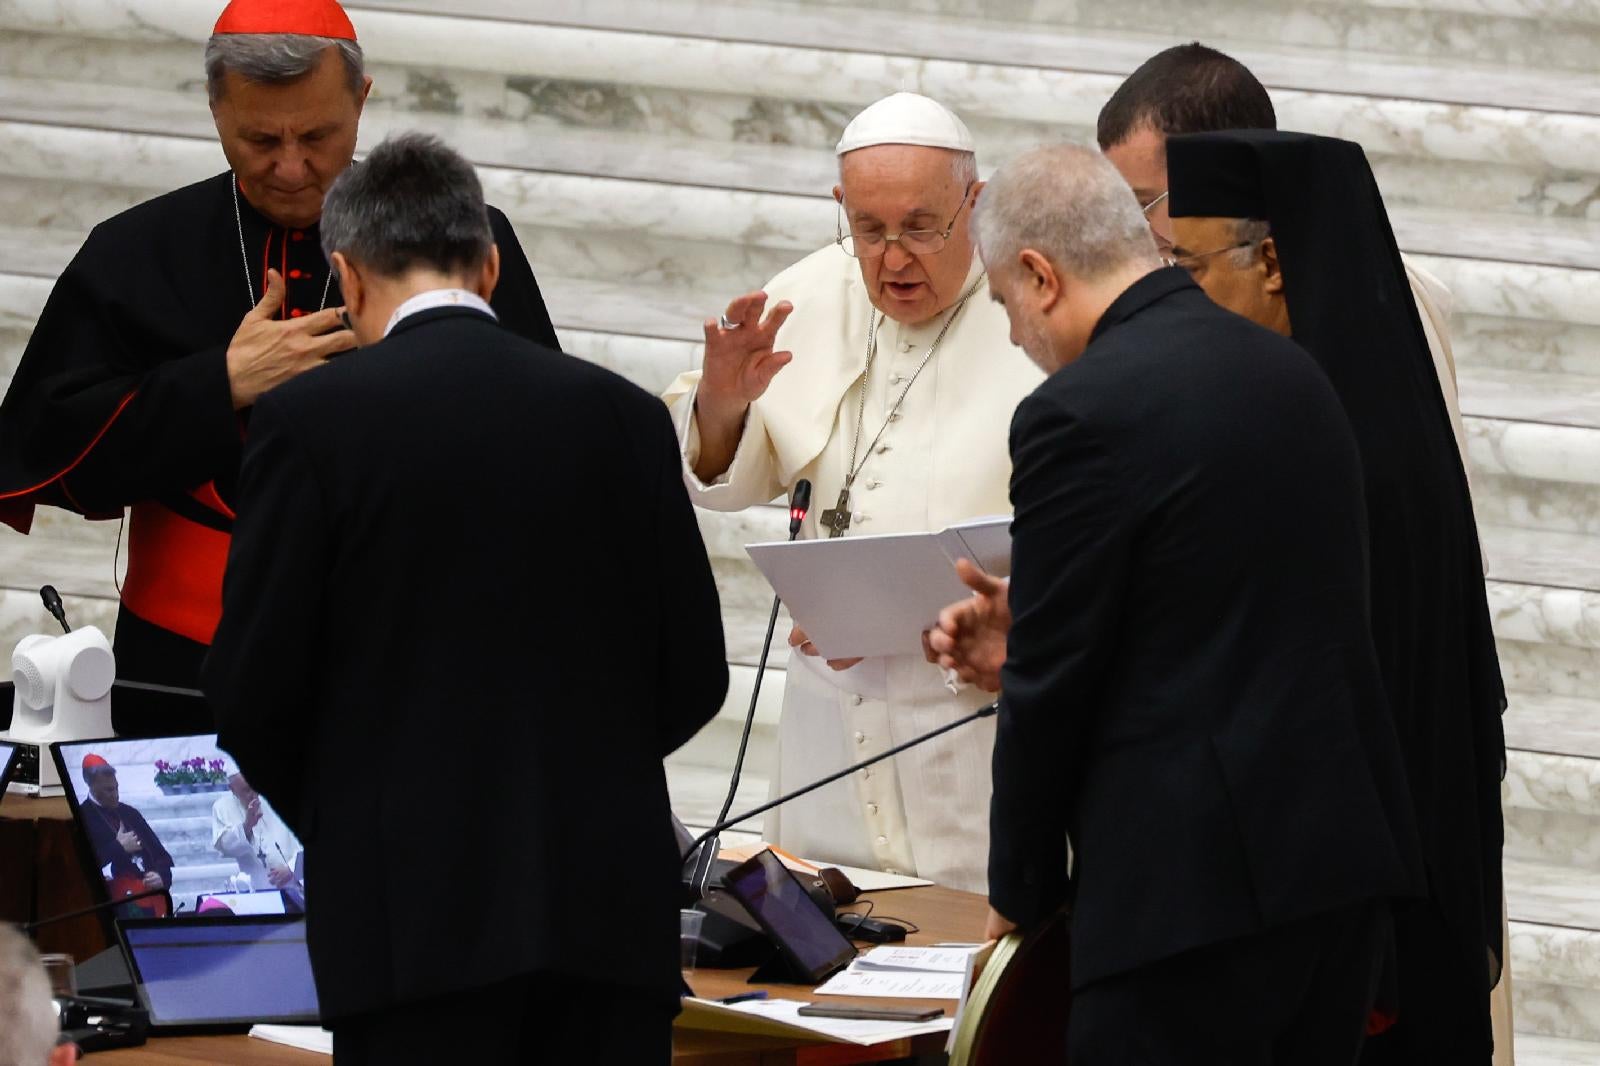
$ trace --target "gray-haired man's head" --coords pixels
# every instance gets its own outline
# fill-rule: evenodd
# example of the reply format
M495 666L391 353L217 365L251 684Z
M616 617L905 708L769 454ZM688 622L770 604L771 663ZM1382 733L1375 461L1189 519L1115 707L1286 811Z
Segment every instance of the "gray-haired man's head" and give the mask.
M357 140L359 121L372 80L365 74L361 46L352 40L294 34L217 34L208 41L205 54L208 95L221 146L247 201L281 227L302 228L316 224L327 188L351 161Z
M1100 152L1081 146L1059 145L1035 149L1006 164L990 180L979 199L973 219L979 251L990 277L991 296L1006 307L1014 341L1048 373L1080 356L1096 323L1114 298L1134 280L1160 266L1155 244L1138 204L1124 179Z
M75 1057L70 1046L58 1049L59 1024L52 1000L51 988L38 952L26 936L12 926L0 922L0 1066L41 1066L70 1063Z
M339 271L346 306L359 340L365 345L380 337L391 308L417 292L448 287L473 291L487 299L498 279L499 259L480 182L473 165L434 136L413 132L391 136L341 175L326 195L321 223L322 249ZM381 323L375 316L386 306Z

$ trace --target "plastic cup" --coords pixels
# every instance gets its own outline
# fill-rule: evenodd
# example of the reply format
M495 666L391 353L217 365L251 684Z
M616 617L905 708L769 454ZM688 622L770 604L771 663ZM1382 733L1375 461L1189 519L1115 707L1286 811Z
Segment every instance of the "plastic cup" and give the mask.
M75 966L73 956L66 954L43 954L41 960L51 987L53 996L62 997L74 997L77 993L77 984Z
M692 973L695 969L698 945L705 914L697 909L680 909L680 958L682 970L686 973Z

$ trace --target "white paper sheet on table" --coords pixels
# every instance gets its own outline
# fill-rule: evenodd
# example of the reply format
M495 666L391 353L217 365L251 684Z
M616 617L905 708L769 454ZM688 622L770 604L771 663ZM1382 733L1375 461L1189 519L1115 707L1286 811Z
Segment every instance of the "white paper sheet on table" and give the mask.
M853 961L847 969L816 989L818 995L945 999L958 1000L964 995L970 971L971 959L979 948L885 946L876 948Z
M836 866L860 892L870 892L929 886L934 885L933 881L918 878L847 866ZM828 863L814 862L818 867L833 865Z
M679 1016L678 1025L688 1028L716 1029L767 1035L821 1037L836 1042L867 1046L928 1034L948 1031L953 1021L947 1017L921 1023L844 1019L801 1016L798 1011L804 1002L784 999L758 1000L730 1005L688 996L683 1001L684 1013Z
M327 1029L317 1026L278 1025L263 1024L253 1026L249 1031L249 1036L302 1050L331 1056L333 1052L333 1034Z

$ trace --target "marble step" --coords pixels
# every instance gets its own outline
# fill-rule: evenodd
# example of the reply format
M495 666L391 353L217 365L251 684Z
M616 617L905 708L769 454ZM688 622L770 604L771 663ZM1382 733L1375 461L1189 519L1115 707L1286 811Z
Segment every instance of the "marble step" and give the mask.
M1118 75L1048 69L1117 48L1113 38L1086 50L1081 42L1032 33L1045 65L997 65L975 52L970 60L881 54L789 43L785 30L752 40L716 40L706 29L748 10L748 4L665 5L676 28L646 31L531 24L523 5L502 4L507 21L386 11L362 11L363 36L380 82L370 115L392 109L447 117L456 136L467 136L485 120L515 120L508 139L522 144L565 126L655 134L663 140L801 144L825 150L853 109L885 92L909 86L943 96L970 118L986 157L998 160L1031 143L1087 132ZM1317 57L1291 51L1282 56L1279 107L1284 125L1351 137L1367 144L1393 202L1451 203L1489 210L1594 218L1600 156L1600 126L1583 81L1570 86L1547 72L1499 84L1493 72L1368 69L1341 57L1326 74L1323 87L1292 72L1315 69ZM190 4L134 3L120 20L89 0L40 10L17 2L16 39L5 69L54 78L64 69L142 89L194 87L197 79L196 47L211 17ZM1122 42L1129 57L1122 70L1164 41ZM123 107L106 107L99 87L101 121L119 122ZM93 54L97 39L115 41L113 56ZM961 40L984 41L985 28L968 26ZM153 70L143 71L136 56L146 53ZM1521 94L1531 84L1547 91Z
M1353 56L1362 66L1433 73L1437 67L1510 73L1506 68L1585 71L1600 40L1600 13L1581 0L1520 0L1488 6L1471 0L1458 2L1388 3L1367 0L1297 3L1291 9L1225 0L1151 0L1115 5L1085 4L1071 0L890 0L866 11L860 0L807 0L803 3L741 3L702 30L721 39L768 39L781 31L794 43L833 48L841 40L906 41L907 23L916 20L916 54L967 56L980 49L998 60L1053 66L1064 53L1084 68L1125 74L1158 47L1192 38L1159 38L1153 31L1165 26L1204 27L1207 42L1229 50L1272 84L1325 84L1341 91L1360 91L1360 85L1338 81L1339 60ZM539 20L567 25L672 30L705 6L660 3L643 10L625 0L571 0L540 5ZM476 0L471 5L451 4L452 13L505 17L516 13L509 0ZM427 0L401 0L384 5L431 11L443 5ZM1450 82L1417 85L1412 92L1449 92ZM1289 63L1285 51L1308 58L1303 68ZM1549 99L1524 84L1532 102ZM1510 92L1515 83L1508 78L1495 88ZM970 32L976 23L985 33L976 41ZM1041 29L1052 38L1040 43Z
M1515 1036L1514 1045L1516 1062L1523 1066L1591 1066L1600 1061L1600 1042L1567 1039L1523 1032L1518 1032Z

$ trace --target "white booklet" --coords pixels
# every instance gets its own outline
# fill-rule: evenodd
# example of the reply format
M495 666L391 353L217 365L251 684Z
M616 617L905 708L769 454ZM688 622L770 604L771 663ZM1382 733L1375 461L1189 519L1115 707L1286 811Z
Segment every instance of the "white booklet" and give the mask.
M964 996L970 977L973 958L982 949L981 945L922 947L888 946L879 947L852 961L849 967L815 990L817 995L835 995L959 1000Z
M686 996L682 1001L683 1010L675 1022L678 1027L778 1037L809 1037L866 1047L926 1034L948 1032L953 1019L945 1017L926 1022L906 1022L828 1018L798 1015L798 1010L805 1002L778 998L727 1004Z
M329 1055L333 1055L333 1034L321 1026L310 1026L259 1024L250 1028L248 1036L306 1051Z
M970 519L935 533L896 534L750 544L746 550L820 654L828 659L922 653L921 633L935 623L941 608L972 594L956 575L954 563L964 557L995 577L1010 575L1010 516Z

